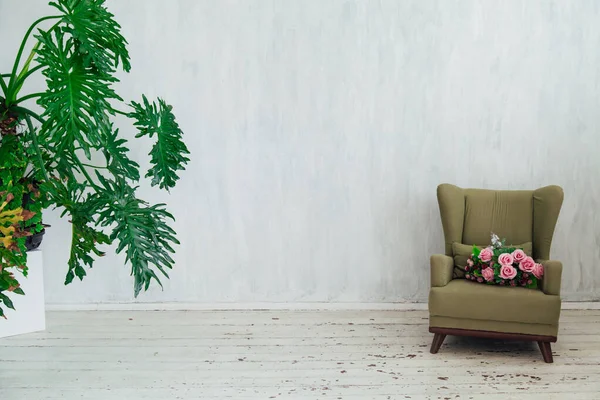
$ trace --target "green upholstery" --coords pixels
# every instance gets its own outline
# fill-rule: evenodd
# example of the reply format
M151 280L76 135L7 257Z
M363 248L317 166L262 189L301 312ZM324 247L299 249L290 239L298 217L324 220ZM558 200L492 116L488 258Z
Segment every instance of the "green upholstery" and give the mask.
M533 225L533 239L532 241L534 245L533 254L534 259L550 260L550 251L554 230L564 197L562 188L555 186L548 186L534 191L533 194L534 214Z
M555 324L558 320L560 309L560 296L546 295L540 290L517 287L506 287L494 285L487 285L462 279L454 279L445 286L431 288L429 299L429 305L430 315L479 320L490 320L512 322L544 324Z
M563 190L557 186L549 186L533 191L500 191L476 189L464 189L448 184L441 184L437 190L437 194L445 240L445 255L431 255L431 287L429 299L430 327L437 327L540 335L556 337L561 306L560 291L562 264L557 261L548 261L552 239L563 199ZM544 264L545 272L541 282L541 290L487 285L456 278L461 274L454 274L455 265L464 265L474 243L489 244L491 231L506 239L508 243L523 243L524 251Z
M535 324L487 320L463 319L451 317L434 316L430 316L430 327L448 328L486 331L508 333L515 333L533 335L540 335L553 337L557 337L558 325Z
M453 257L452 248L452 243L463 243L462 239L463 233L463 228L465 212L465 195L463 189L453 185L443 184L437 187L437 194L445 240L445 254Z
M471 255L473 249L473 245L467 245L460 243L453 243L452 247L454 262L454 269L453 278L464 278L465 272L465 268L467 261ZM517 245L508 245L511 247L521 248L528 256L532 255L532 242L528 242L523 244ZM484 248L490 244L484 245L478 245L479 248Z
M442 287L447 285L451 281L453 277L454 261L451 257L445 255L436 255L432 255L430 259L431 269L431 287Z
M544 267L545 272L544 276L542 280L542 289L545 294L560 296L562 268L562 263L559 261L552 261L538 260Z
M465 212L463 233L461 243L469 244L482 243L489 243L491 231L495 233L501 238L506 238L508 243L523 243L532 241L533 219L533 204L531 191L499 191L472 189L466 189L465 194Z

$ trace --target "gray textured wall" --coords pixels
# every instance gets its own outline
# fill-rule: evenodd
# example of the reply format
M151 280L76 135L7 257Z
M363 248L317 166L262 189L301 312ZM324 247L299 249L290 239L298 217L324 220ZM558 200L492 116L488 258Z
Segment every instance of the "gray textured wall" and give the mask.
M599 203L600 87L600 1L392 1L310 0L114 1L108 2L129 40L134 69L118 88L125 99L138 99L141 92L163 96L173 103L193 156L193 163L172 195L151 195L146 184L140 189L154 201L167 201L178 218L176 228L182 237L175 269L163 292L155 288L141 297L140 301L259 302L349 301L354 302L425 301L429 277L428 256L444 249L434 187L441 182L484 188L533 188L548 184L563 185L566 197L555 237L554 258L565 260L564 293L567 300L600 299L600 215L596 212ZM121 257L108 256L99 262L85 282L61 287L66 266L69 226L49 215L53 227L44 245L48 302L71 303L132 300L132 284ZM45 11L42 1L12 2L0 0L0 35L24 32L23 22ZM3 43L0 66L5 68L18 43ZM138 159L149 150L145 145L134 150Z

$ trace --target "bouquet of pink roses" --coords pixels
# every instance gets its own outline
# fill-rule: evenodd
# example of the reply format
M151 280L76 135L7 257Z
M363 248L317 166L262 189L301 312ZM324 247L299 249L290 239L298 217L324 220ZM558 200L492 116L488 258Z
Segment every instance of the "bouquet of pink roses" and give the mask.
M520 286L530 288L537 288L539 279L543 276L544 270L542 265L534 261L532 257L527 256L522 249L514 247L505 247L503 241L500 240L497 235L492 234L492 245L481 249L474 245L472 254L469 258L465 267L465 278L471 280L482 283L510 286Z

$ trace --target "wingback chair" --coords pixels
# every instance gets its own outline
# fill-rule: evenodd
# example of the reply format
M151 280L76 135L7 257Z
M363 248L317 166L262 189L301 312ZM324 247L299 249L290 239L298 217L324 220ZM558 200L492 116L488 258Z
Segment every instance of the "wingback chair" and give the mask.
M436 354L447 335L453 335L534 341L538 343L545 362L552 363L551 341L556 343L561 305L560 295L562 264L558 261L550 261L550 251L554 230L563 200L563 190L557 186L549 186L534 190L502 191L475 189L465 189L449 184L442 184L436 189L445 239L445 254L431 255L431 287L429 297L429 332L435 333L430 352ZM489 246L491 231L507 240L505 244L520 245L538 262L545 266L540 289L488 285L462 279L460 261L467 262L463 251L475 245Z

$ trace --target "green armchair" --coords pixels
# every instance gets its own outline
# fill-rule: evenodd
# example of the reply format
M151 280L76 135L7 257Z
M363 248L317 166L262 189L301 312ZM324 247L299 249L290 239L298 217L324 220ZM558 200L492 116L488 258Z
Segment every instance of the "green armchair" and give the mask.
M500 191L476 189L464 189L448 184L442 184L436 189L445 239L445 254L431 255L431 287L429 295L429 331L434 334L430 353L437 353L447 335L453 335L537 341L545 362L552 363L551 343L556 342L561 305L560 295L562 264L558 261L549 261L551 242L563 199L563 190L557 186L549 186L532 191ZM489 245L491 231L507 239L507 243L515 245L530 243L534 259L543 264L545 270L540 289L487 285L460 278L460 271L457 267L458 256L455 252L458 244L473 245Z

